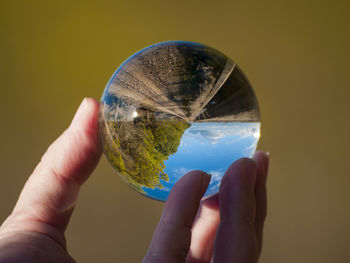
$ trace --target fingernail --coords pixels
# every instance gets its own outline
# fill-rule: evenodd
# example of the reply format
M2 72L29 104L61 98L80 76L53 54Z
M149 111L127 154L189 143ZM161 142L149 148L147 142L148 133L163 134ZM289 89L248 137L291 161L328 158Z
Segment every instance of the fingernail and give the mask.
M84 98L81 103L73 119L71 124L74 124L80 117L82 113L86 107L87 103L87 98Z

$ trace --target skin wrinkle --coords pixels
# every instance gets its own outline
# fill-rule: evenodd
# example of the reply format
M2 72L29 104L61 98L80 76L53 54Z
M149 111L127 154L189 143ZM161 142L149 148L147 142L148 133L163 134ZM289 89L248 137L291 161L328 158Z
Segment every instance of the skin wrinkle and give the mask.
M82 167L80 166L73 168L71 163L76 163L76 160L82 159L80 155L78 157L76 153L69 150L70 144L68 144L62 152L66 155L62 156L62 155L56 157L57 163L66 163L65 171L61 172L57 171L57 165L50 166L44 165L40 168L44 170L48 174L51 170L55 174L66 179L74 182L81 186L86 179L82 174L84 174L85 170L90 170L90 167ZM100 154L100 149L96 149L96 147L90 145L84 142L80 147L84 149L84 155L89 156L96 156ZM77 141L74 137L78 137L75 132L72 133L69 129L64 133L68 133L64 136L69 136L71 141ZM47 160L48 157L45 157L49 154L45 154L41 163L52 163L52 160ZM52 153L55 149L52 149L48 148L47 153ZM80 137L79 141L83 140ZM66 161L70 159L72 161ZM58 139L63 139L62 137ZM65 142L65 140L62 141ZM69 157L66 156L69 155Z
M61 174L57 172L54 168L50 167L46 167L49 171L48 175L49 174L55 177L55 178L59 183L57 184L62 185L66 185L66 186L71 188L70 194L76 194L76 199L75 197L73 201L72 198L68 199L72 201L73 202L67 202L65 199L65 202L59 202L66 204L61 208L59 210L55 209L55 213L62 214L60 213L65 213L65 212L74 208L76 204L78 194L80 189L81 183L78 181L73 177L68 177ZM64 201L64 195L62 198L63 198Z
M55 262L60 258L68 259L64 262L73 262L66 250L66 241L64 236L64 232L75 205L80 186L87 178L93 170L99 159L101 152L97 128L98 103L89 99L83 113L81 112L74 120L70 127L64 131L62 135L49 147L29 178L12 213L5 221L0 230L0 247L8 246L11 239L18 238L18 246L22 245L27 247L25 242L32 242L29 244L40 244L44 238L49 240L47 246L60 256ZM53 259L52 256L38 247L38 251L42 252L41 257L31 261L43 260L40 262L46 262L45 257L51 258L50 263ZM0 250L0 261L4 262L2 257L6 254ZM12 255L16 258L21 258L21 254L16 254ZM20 239L24 236L27 238L21 244ZM60 247L63 249L58 251L56 247ZM6 263L9 261L5 259Z
M7 247L1 247L3 248L2 252L10 252L17 246L15 245L19 245L23 248L21 250L13 251L16 252L16 256L23 256L21 261L10 261L11 262L36 262L52 262L53 257L57 256L56 254L50 255L47 258L47 253L50 253L50 251L55 250L60 251L61 253L58 260L62 258L69 261L63 261L66 262L72 263L76 262L66 253L67 250L54 240L47 236L37 232L25 232L17 231L16 234L11 236L8 237ZM4 262L2 259L3 253L0 253L0 262ZM7 259L5 262L7 263L12 259ZM37 242L33 242L34 239ZM22 260L25 259L25 261Z
M67 196L67 191L56 192L56 201L52 195L48 195L46 201L35 197L31 202L30 207L27 200L23 200L23 195L13 212L18 212L27 215L27 219L42 217L49 223L61 229L62 233L64 231L64 227L60 226L61 224L55 219L61 216L65 217L65 214L70 214L74 207L78 193L78 188L77 186L77 190L69 191L68 190L69 194ZM57 180L54 177L54 180L57 184L65 187L66 188L71 188L72 184L62 184L62 182L68 182L62 178ZM53 174L48 174L47 176L56 176ZM39 174L35 174L40 178L42 176ZM69 196L72 198L74 194L74 199L69 198ZM34 206L35 210L32 209ZM36 178L31 178L34 180Z
M14 221L13 224L9 224L5 229L4 234L8 233L29 233L31 232L40 234L44 236L46 236L59 244L62 248L66 249L66 240L64 236L63 232L59 231L56 227L46 222L44 222L37 218L33 218L31 219L27 218L26 220L20 221ZM0 239L1 237L3 234L1 234Z
M182 177L174 187L169 197L143 263L166 262L208 263L213 262L256 263L260 253L262 241L259 237L266 213L266 178L268 159L266 154L259 152L254 155L258 162L254 164L250 159L242 159L232 164L222 181L219 195L200 201L211 179L201 171L193 171ZM101 151L97 128L93 125L93 120L97 121L98 105L96 101L85 102L85 113L80 112L71 125L48 149L26 184L13 212L0 228L0 263L42 263L46 262L69 263L75 262L67 253L64 232L74 208L81 183L87 179L99 159ZM95 127L95 132L89 129L89 127ZM88 130L93 138L84 137L89 135Z

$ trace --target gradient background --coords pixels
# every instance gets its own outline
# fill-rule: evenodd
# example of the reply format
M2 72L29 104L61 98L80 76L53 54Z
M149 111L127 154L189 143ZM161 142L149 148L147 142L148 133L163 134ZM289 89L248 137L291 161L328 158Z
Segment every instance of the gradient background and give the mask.
M167 40L186 40L204 43L225 53L241 66L255 89L260 105L262 117L262 137L258 148L271 152L271 166L268 184L269 209L261 262L348 262L350 245L350 177L349 173L350 93L349 83L350 53L350 5L348 1L171 1L129 1L118 1L2 1L0 8L0 70L2 99L0 105L1 126L0 135L1 141L0 220L4 220L10 212L25 181L48 146L68 125L81 100L86 96L100 98L105 85L117 66L137 50L154 43ZM78 204L67 232L69 250L78 262L140 262L144 255L164 204L143 197L124 185L119 177L115 175L103 156L98 167L82 190Z

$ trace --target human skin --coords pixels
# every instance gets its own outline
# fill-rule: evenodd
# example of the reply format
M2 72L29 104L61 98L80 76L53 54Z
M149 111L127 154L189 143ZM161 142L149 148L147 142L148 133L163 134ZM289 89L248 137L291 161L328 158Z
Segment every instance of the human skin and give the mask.
M266 214L266 181L269 159L267 153L257 152L252 159L245 158L237 161L230 166L222 181L219 194L201 201L203 195L210 181L210 176L201 171L192 171L183 176L175 185L166 203L148 251L143 262L190 262L194 263L207 262L231 262L244 263L257 262L261 250L263 225ZM64 233L75 206L81 185L86 181L98 163L102 152L98 134L98 101L88 98L83 100L71 124L64 132L48 149L26 183L13 211L0 228L0 263L8 263L75 262L67 251Z

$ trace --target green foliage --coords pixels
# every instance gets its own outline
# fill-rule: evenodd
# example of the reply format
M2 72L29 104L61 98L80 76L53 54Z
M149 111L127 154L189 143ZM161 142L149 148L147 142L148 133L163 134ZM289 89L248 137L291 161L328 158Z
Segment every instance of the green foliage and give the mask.
M110 136L111 140L104 143L105 151L108 158L113 167L119 172L125 181L138 191L142 191L141 187L154 188L163 188L160 180L169 181L168 175L164 171L165 167L164 162L170 155L175 153L180 143L180 140L184 132L191 125L183 120L175 117L167 120L158 121L151 117L143 117L134 122L108 122L108 128L104 132L110 132Z

